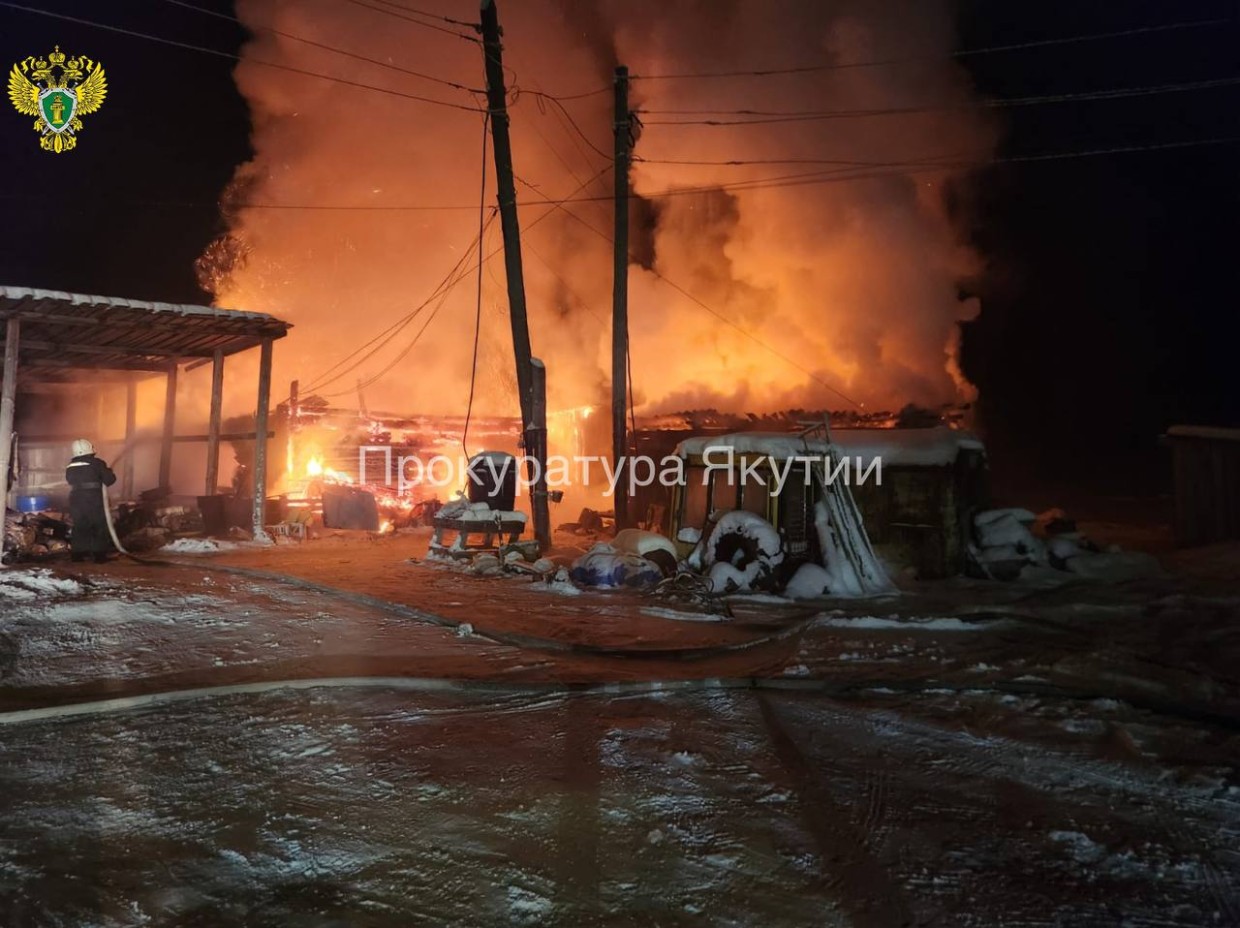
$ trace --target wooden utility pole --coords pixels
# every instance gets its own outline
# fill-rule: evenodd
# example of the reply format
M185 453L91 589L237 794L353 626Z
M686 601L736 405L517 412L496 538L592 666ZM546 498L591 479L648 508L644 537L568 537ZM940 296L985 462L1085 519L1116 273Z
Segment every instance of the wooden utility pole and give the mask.
M523 424L524 429L530 428L532 411L532 351L528 325L510 136L502 58L501 32L495 0L481 0L481 25L485 62L488 106L496 171L510 317Z
M614 70L614 250L612 334L612 411L614 472L619 478L627 453L627 405L628 311L629 168L630 162L631 128L628 101L628 68L621 65ZM628 494L622 491L623 481L618 478L613 500L616 529L629 527Z
M532 467L543 476L534 489L531 499L535 530L540 546L547 547L550 542L549 500L545 481L546 459L546 431L545 402L541 408L541 419L536 414L536 388L531 343L527 317L522 258L502 57L501 32L495 0L481 0L480 7L488 102L503 240L509 309L526 455L534 460Z

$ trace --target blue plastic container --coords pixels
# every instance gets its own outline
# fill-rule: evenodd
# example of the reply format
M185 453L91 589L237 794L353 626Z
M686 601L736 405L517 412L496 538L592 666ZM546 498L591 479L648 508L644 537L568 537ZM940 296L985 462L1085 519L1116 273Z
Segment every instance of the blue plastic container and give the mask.
M17 506L19 512L26 513L36 513L50 508L50 498L45 495L21 495L17 497Z

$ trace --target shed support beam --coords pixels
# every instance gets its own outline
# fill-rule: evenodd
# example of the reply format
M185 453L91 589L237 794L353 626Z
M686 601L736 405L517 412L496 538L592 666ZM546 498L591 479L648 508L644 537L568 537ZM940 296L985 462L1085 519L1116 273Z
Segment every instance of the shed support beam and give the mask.
M171 470L175 421L178 369L174 365L168 368L166 376L166 389L162 438L159 469L159 485L162 489L171 487Z
M15 410L16 382L18 361L20 321L16 319L7 320L2 382L0 380L0 540L3 535L3 518L7 503L9 489L8 474L10 468Z
M267 483L267 435L268 431L273 340L265 338L261 344L254 454L253 495L253 536L255 541L269 541L264 526Z
M136 382L131 380L126 384L125 431L124 447L127 454L122 483L122 495L127 499L132 499L134 495L135 479L135 472L137 457L135 444L136 420L136 402L137 386Z
M219 451L224 365L224 356L221 350L215 349L213 360L210 407L206 455L206 472L205 495L209 496L217 494L218 489Z

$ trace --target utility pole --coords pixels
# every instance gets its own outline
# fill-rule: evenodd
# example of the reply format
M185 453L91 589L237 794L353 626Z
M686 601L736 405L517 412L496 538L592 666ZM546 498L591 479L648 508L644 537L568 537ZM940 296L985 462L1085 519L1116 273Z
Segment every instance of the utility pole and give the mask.
M627 453L627 428L628 291L629 185L630 150L632 141L631 120L628 103L628 68L620 65L614 72L614 245L612 335L612 378L613 471L619 478ZM616 529L629 527L628 495L620 489L625 483L618 478L613 500Z
M495 0L481 0L480 7L489 117L491 126L504 250L504 257L525 451L534 461L532 468L545 475L546 463L546 443L540 439L546 431L545 405L541 422L536 419L534 364L527 317L521 248L502 57L501 31ZM536 486L531 498L536 538L543 549L550 546L549 501L544 481L541 490Z

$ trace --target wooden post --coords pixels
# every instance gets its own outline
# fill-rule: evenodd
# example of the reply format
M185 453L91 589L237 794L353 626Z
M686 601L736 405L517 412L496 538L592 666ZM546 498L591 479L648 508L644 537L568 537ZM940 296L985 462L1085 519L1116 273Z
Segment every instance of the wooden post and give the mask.
M286 459L285 466L286 474L291 476L295 469L296 444L295 439L295 433L298 429L299 403L299 379L291 382L288 402L286 427L287 431L286 444Z
M163 428L159 469L159 487L164 488L171 488L171 470L175 422L178 368L175 362L167 370Z
M533 458L536 475L531 497L531 503L535 536L541 551L547 551L551 546L551 537L547 472L547 429L546 368L539 358L531 358L532 384L531 410L532 420L530 427L526 432L525 453Z
M137 382L131 379L126 384L125 433L125 448L128 456L125 462L122 484L122 494L125 499L132 499L134 495L137 450L135 446L136 416L136 404Z
M3 518L10 488L8 484L8 474L11 463L11 453L13 445L13 429L15 413L16 377L18 364L20 321L14 317L7 320L4 355L2 385L0 385L0 540L3 535Z
M215 495L218 490L219 451L224 365L224 355L220 349L215 349L213 356L213 361L210 406L206 455L206 470L205 495L210 496Z
M256 418L253 479L253 536L255 541L270 541L264 527L267 481L267 436L268 430L273 341L269 338L262 341L261 348Z

